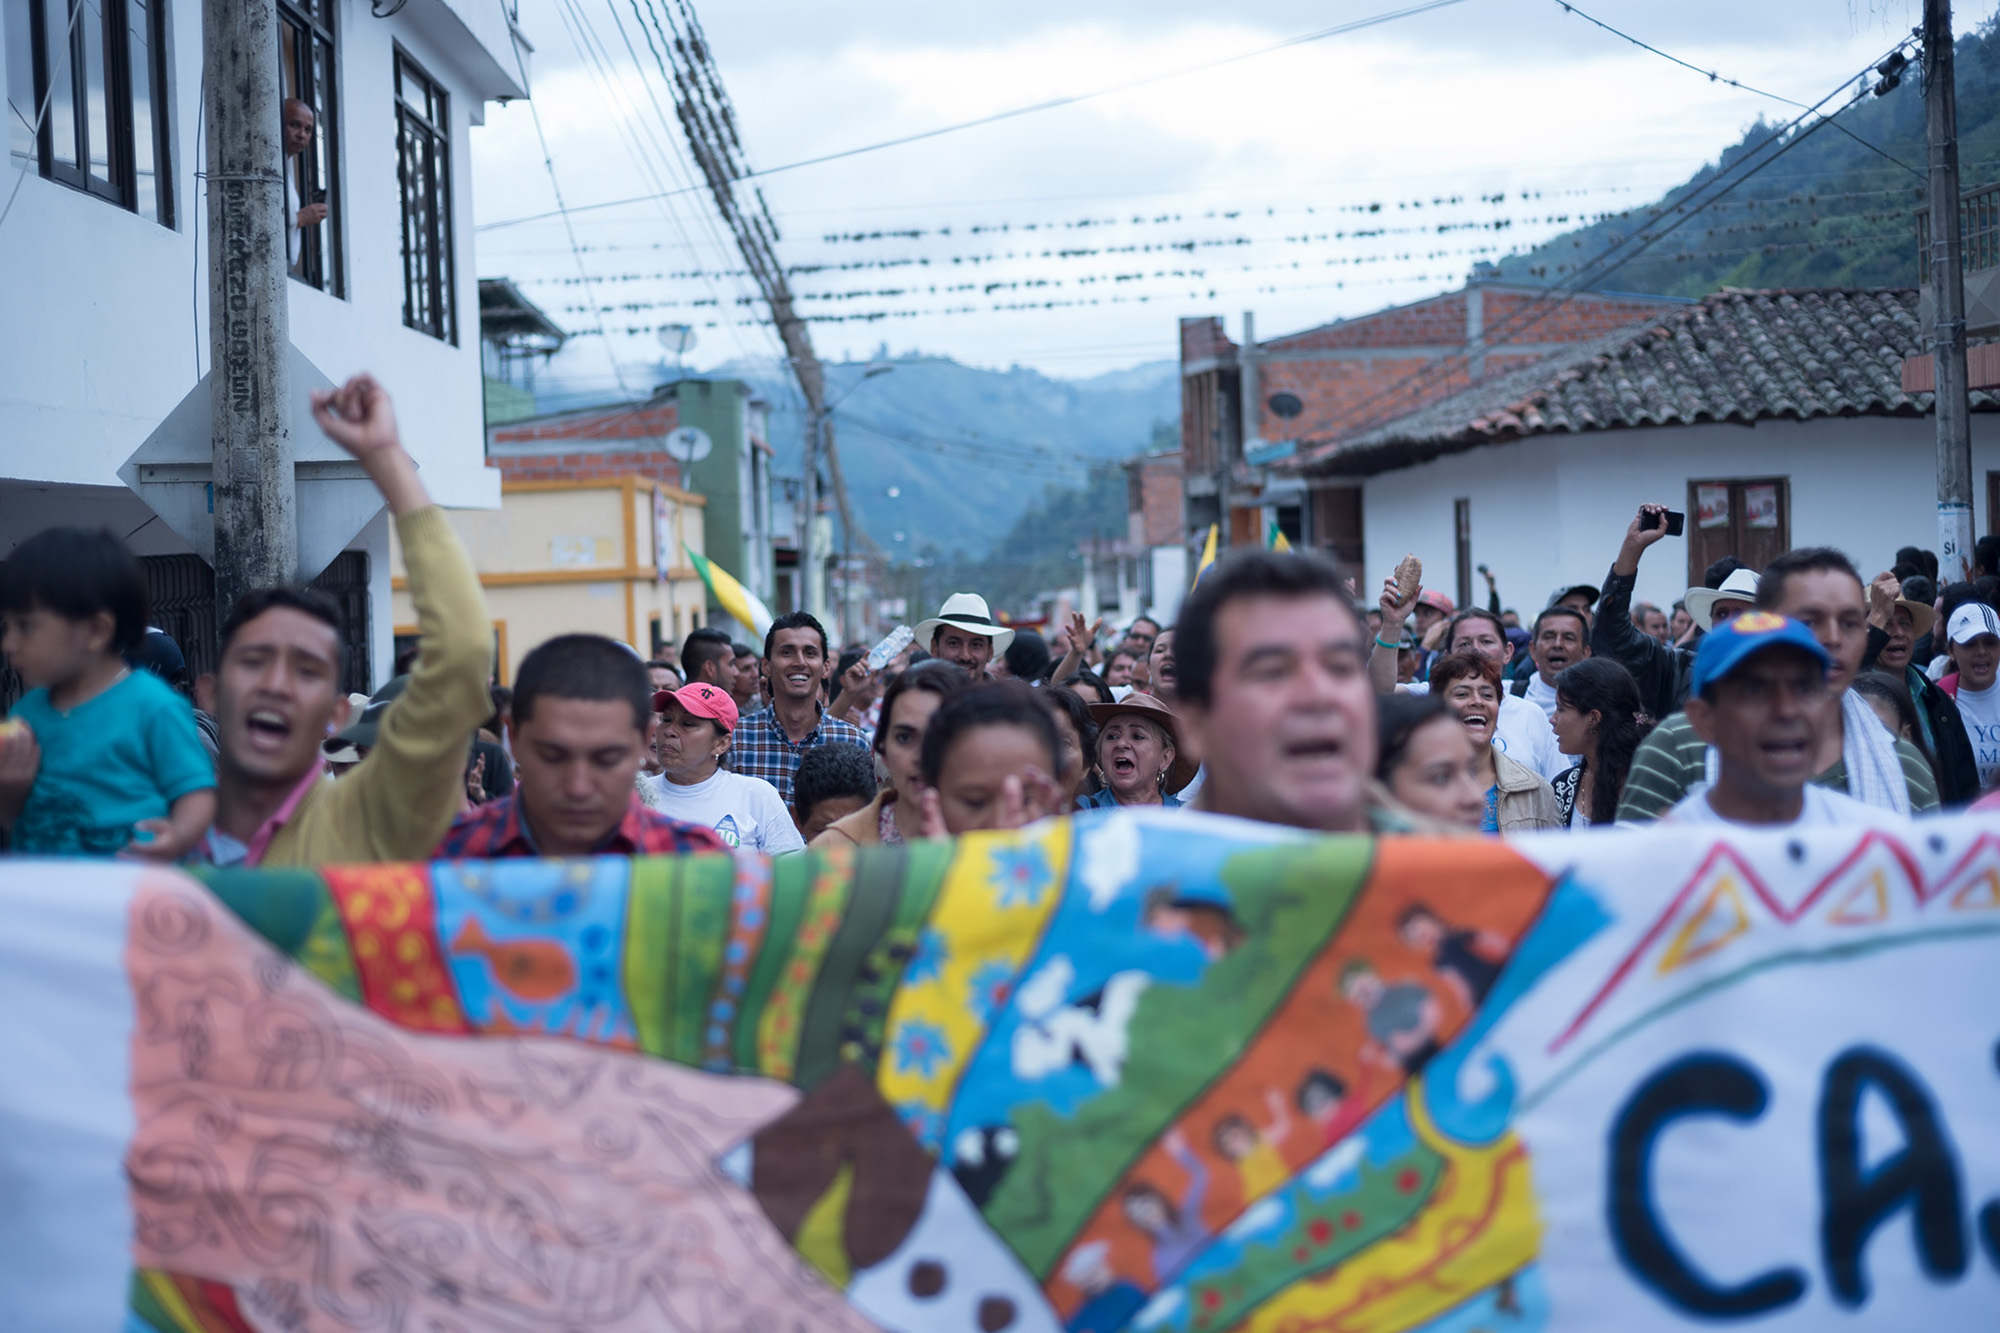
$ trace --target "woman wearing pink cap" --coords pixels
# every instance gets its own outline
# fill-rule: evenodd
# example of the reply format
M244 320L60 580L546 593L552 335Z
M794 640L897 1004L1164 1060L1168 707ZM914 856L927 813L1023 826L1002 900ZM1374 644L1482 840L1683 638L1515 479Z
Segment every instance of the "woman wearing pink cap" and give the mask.
M725 844L773 854L802 850L804 841L776 789L767 781L727 771L721 765L732 744L739 713L730 693L711 683L695 683L674 691L662 690L653 695L653 708L659 715L655 751L662 771L656 776L643 775L637 780L641 799L650 807L674 819L712 829Z

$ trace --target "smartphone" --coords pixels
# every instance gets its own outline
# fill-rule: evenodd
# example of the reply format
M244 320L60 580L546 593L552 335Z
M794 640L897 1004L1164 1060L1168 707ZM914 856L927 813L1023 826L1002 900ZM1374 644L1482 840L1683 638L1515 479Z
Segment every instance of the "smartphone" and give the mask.
M1664 513L1666 535L1676 537L1683 536L1685 517L1684 513L1669 510ZM1649 531L1660 527L1662 515L1648 512L1641 516L1641 530Z

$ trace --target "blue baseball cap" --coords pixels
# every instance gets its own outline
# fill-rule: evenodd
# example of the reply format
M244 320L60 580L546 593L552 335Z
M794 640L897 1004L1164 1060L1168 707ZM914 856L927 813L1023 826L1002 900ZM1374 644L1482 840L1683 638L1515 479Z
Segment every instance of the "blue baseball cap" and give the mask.
M1702 697L1710 685L1728 675L1751 656L1775 647L1792 647L1808 653L1830 671L1834 664L1831 656L1804 624L1768 611L1750 610L1714 626L1702 640L1695 659L1689 692Z

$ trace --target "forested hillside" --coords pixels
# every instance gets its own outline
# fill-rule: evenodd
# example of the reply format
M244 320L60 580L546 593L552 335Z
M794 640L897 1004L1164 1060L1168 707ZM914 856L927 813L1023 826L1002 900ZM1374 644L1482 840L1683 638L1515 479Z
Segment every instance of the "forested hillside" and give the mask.
M1498 264L1499 275L1509 280L1581 285L1602 289L1700 296L1722 287L1911 286L1918 282L1915 217L1924 200L1925 143L1922 76L1914 62L1886 97L1870 97L1815 130L1808 125L1772 142L1773 131L1788 123L1792 112L1753 126L1715 162L1655 204L1565 235ZM1962 187L1968 189L2000 180L2000 30L1991 15L1955 49ZM1736 175L1746 157L1773 160L1729 193L1630 260L1606 272L1594 266L1610 250L1627 253L1641 228L1658 233L1686 213L1689 202L1709 194L1717 178Z

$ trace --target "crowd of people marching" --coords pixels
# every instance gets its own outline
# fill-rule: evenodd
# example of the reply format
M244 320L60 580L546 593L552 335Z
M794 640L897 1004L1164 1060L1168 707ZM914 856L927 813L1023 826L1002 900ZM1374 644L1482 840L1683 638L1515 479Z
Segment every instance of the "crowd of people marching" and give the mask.
M999 622L977 592L954 593L886 663L856 644L837 650L811 614L780 615L754 647L709 627L691 632L675 660L642 661L628 645L590 634L559 635L527 653L509 690L493 686L488 615L473 566L402 448L388 396L365 375L314 399L320 427L360 461L394 515L422 636L419 652L370 698L341 693L343 625L331 602L302 588L248 594L222 625L218 670L190 682L178 646L148 625L144 576L111 532L55 527L23 540L0 569L5 656L27 688L0 729L0 822L12 852L268 866L425 859L666 853L740 846L780 855L810 846L894 844L1108 807L1194 808L1312 830L1496 833L1652 822L1850 826L2000 804L2000 537L1981 540L1972 581L1940 583L1936 557L1915 547L1870 579L1832 548L1791 550L1758 571L1724 559L1668 610L1632 601L1639 562L1668 532L1660 506L1639 506L1600 586L1562 586L1530 620L1500 604L1465 608L1422 584L1420 560L1407 558L1364 612L1352 580L1317 554L1244 551L1206 568L1170 626L1141 615L1115 635L1075 614L1050 637Z

